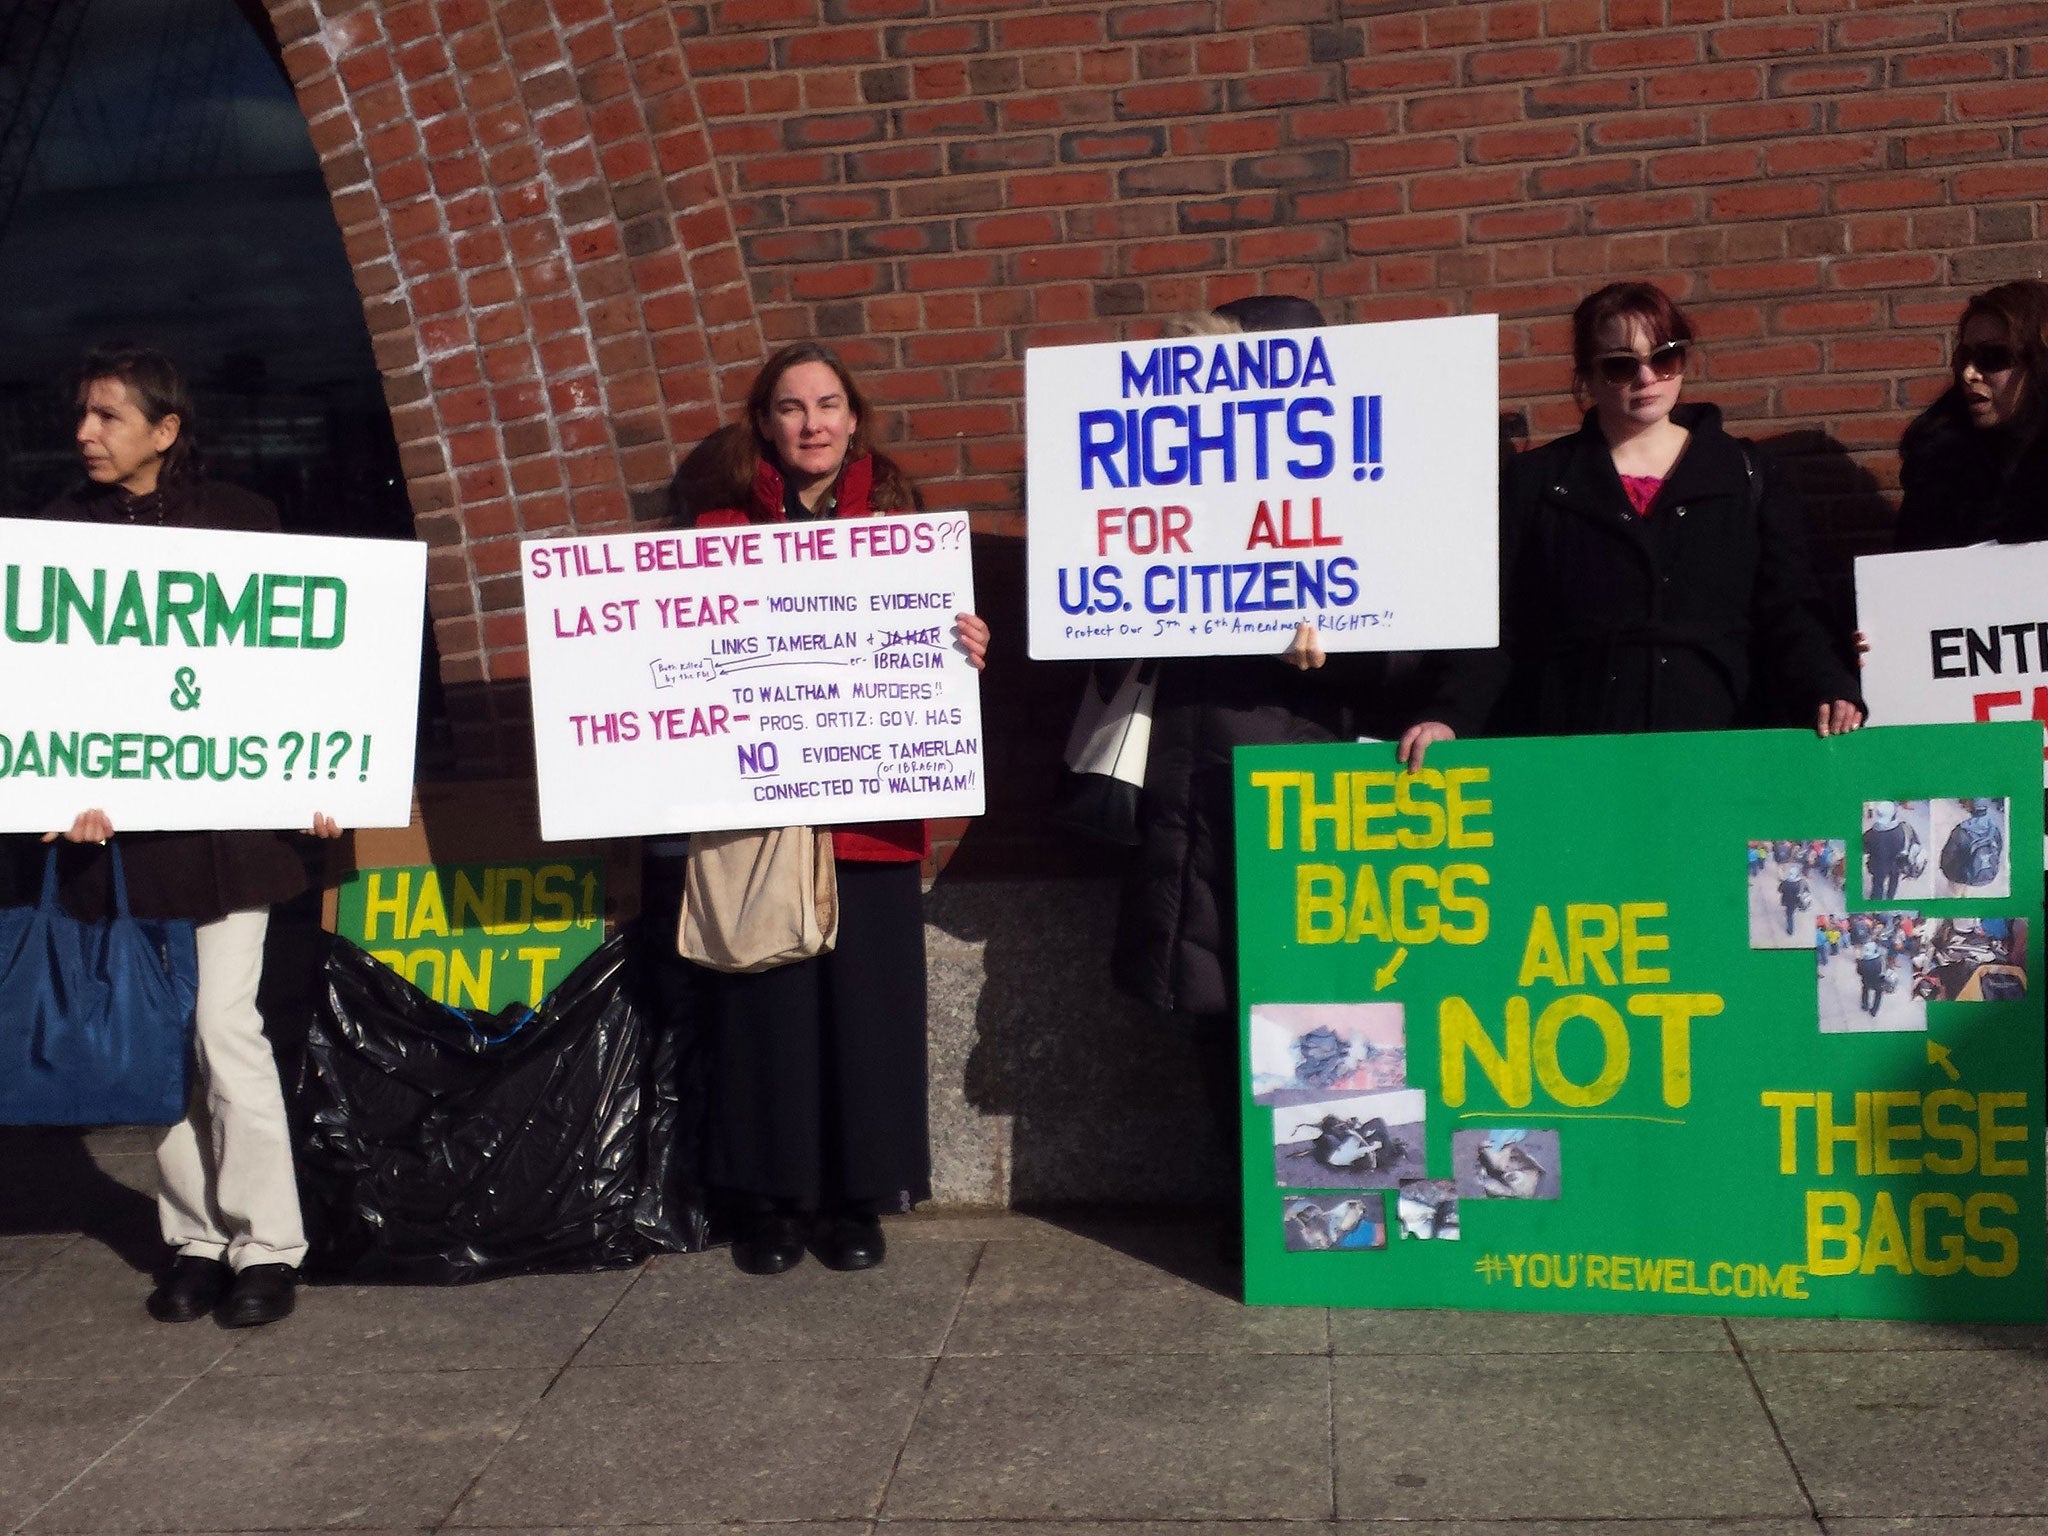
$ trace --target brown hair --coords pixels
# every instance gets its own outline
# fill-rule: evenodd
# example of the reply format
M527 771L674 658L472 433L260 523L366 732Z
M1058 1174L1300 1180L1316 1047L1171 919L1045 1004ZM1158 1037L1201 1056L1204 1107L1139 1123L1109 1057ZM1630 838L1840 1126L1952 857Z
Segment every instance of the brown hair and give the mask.
M1957 341L1972 319L1982 316L1995 317L2002 325L2023 373L2015 425L2022 437L2031 437L2048 417L2048 338L2048 281L2022 279L1997 286L1970 297L1958 322Z
M190 392L180 371L164 353L143 347L101 348L87 355L76 372L74 402L82 416L89 387L100 380L114 380L124 385L133 403L152 427L160 424L168 416L178 417L178 434L164 454L158 472L158 485L168 485L197 478L201 470L194 432L194 411Z
M747 506L756 472L764 455L772 459L772 451L761 433L759 422L768 415L779 380L791 367L820 362L834 371L857 422L847 445L847 461L867 455L873 462L872 508L878 511L910 510L918 505L918 494L908 475L893 460L874 446L870 433L871 411L848 368L829 347L813 341L790 344L773 353L763 364L747 396L744 419L728 432L724 466L732 505Z
M1575 396L1581 392L1592 373L1598 353L1600 332L1614 319L1625 318L1640 322L1656 346L1675 341L1690 343L1696 339L1694 329L1682 310L1663 290L1648 282L1622 282L1606 286L1581 301L1572 315L1573 387Z

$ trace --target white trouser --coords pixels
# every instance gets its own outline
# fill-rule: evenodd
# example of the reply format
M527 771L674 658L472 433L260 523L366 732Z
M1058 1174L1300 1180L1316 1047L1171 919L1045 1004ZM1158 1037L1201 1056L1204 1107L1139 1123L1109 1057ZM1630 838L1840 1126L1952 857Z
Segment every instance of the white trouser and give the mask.
M157 1148L160 1223L164 1240L180 1254L224 1260L236 1269L264 1263L299 1264L306 1250L283 1097L276 1065L256 1004L269 911L262 909L234 913L197 928L196 1070L186 1118L165 1132Z

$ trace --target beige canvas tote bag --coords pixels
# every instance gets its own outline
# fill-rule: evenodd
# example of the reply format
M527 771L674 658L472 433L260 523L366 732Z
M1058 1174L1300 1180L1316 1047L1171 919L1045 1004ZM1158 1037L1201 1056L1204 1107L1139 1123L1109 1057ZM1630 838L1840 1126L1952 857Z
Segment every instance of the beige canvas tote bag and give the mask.
M684 895L678 933L678 953L694 962L723 972L754 973L830 951L835 943L839 916L835 866L829 829L802 827L692 833L685 866Z

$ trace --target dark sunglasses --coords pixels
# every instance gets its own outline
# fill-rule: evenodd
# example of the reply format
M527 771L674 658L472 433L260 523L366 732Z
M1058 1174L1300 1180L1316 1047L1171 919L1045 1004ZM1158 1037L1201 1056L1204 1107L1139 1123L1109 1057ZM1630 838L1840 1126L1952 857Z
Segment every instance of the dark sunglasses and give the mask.
M1634 382L1642 366L1647 363L1655 380L1665 381L1682 374L1685 369L1689 344L1682 341L1671 341L1655 347L1644 357L1628 351L1604 355L1594 360L1594 369L1601 381L1610 385L1620 385Z
M1981 376L2010 371L2019 360L2015 349L2004 343L1986 342L1972 344L1961 344L1956 348L1953 359L1953 370L1958 376L1967 368L1973 367Z

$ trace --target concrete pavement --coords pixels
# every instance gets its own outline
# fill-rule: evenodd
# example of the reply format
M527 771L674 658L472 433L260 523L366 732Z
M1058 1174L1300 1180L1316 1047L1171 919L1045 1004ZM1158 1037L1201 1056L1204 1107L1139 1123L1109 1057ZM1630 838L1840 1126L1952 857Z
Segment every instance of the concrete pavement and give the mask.
M1231 1299L1210 1224L1157 1217L953 1216L892 1221L890 1262L870 1275L834 1276L811 1262L777 1280L739 1276L723 1252L661 1258L632 1271L512 1280L463 1289L312 1287L286 1323L246 1333L151 1323L140 1310L152 1240L144 1134L0 1132L0 1531L42 1533L558 1530L645 1527L759 1536L1299 1536L1305 1527L1344 1527L1344 1536L1708 1532L1741 1536L1897 1532L2048 1536L2048 1330L1867 1323L1246 1309Z

